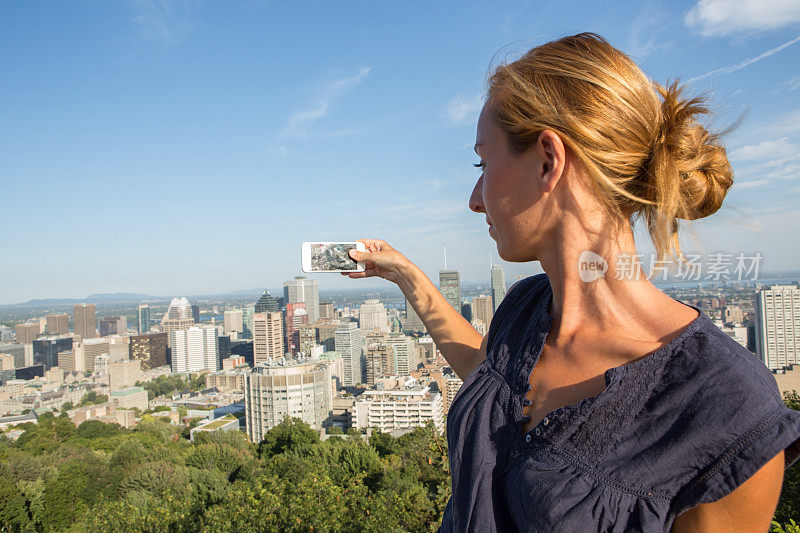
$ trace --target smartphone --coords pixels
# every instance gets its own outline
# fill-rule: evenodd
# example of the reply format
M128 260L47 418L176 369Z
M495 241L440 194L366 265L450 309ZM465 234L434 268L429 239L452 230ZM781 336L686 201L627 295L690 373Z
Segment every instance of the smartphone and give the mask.
M302 242L302 270L307 273L318 272L361 272L365 270L364 262L356 262L349 256L349 250L354 249L362 252L366 250L363 242Z

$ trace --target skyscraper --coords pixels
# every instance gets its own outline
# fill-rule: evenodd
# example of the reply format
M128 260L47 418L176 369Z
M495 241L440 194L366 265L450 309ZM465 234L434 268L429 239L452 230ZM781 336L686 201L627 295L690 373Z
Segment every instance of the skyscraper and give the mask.
M121 335L127 332L127 316L105 316L99 322L99 336L102 337L112 335Z
M254 307L254 313L276 312L280 311L280 305L278 299L272 296L267 289L262 294L262 295L257 302Z
M207 369L214 371L218 371L218 339L216 327L203 327L193 326L188 329L170 332L172 356L172 372L192 372Z
M442 294L451 306L460 313L461 311L461 299L460 276L458 270L441 270L439 273L439 288Z
M768 368L774 370L800 363L800 288L790 285L774 285L770 288L759 290L756 295L756 346L758 355Z
M334 318L334 314L333 303L332 301L324 301L320 303L320 319L330 320Z
M129 359L137 359L141 361L141 368L146 370L168 365L167 357L168 337L168 333L146 333L141 335L131 336L129 346Z
M46 317L46 332L51 335L67 335L69 332L69 315L65 313L61 314L48 314Z
M200 323L199 310L199 306L195 304L190 305L192 316L195 324L199 324Z
M306 308L306 303L300 302L295 303L287 303L284 321L285 329L285 352L290 355L295 355L300 350L299 335L299 330L302 325L310 323L309 313Z
M255 312L255 304L249 304L243 308L242 313L242 333L241 338L250 339L252 338L253 326L253 316Z
M421 319L413 308L408 300L405 300L405 320L403 326L405 331L421 332L425 332L426 330L424 325Z
M505 275L500 265L493 265L491 268L491 294L493 310L496 311L506 294L506 288Z
M161 331L169 334L175 331L185 330L195 324L192 309L187 299L175 297L171 302L167 311L163 316L161 322ZM172 337L170 334L168 337L170 347L172 347Z
M359 313L359 319L360 329L365 333L376 331L383 332L389 332L391 329L389 325L386 308L378 299L368 299L360 306Z
M395 372L400 376L408 376L413 371L417 370L419 363L419 352L413 338L406 336L402 334L392 334L388 336L385 343L393 348L395 367Z
M303 276L297 276L292 280L284 282L284 299L287 306L291 303L304 303L309 316L309 322L314 324L319 318L319 289L317 280L310 280Z
M97 338L95 310L95 304L76 304L73 308L73 321L74 333L82 339Z
M37 322L29 322L31 323L17 324L15 325L16 341L18 343L30 343L40 335L40 324Z
M344 371L344 377L342 381L342 386L354 386L362 382L362 332L354 322L348 322L340 325L335 332L335 351L342 356Z
M227 336L234 332L240 335L243 331L243 311L240 309L224 310L224 332Z
M254 359L255 363L270 362L283 356L284 355L283 344L283 321L281 312L266 312L264 313L255 313L253 316Z
M146 304L142 304L138 306L138 333L141 335L150 332L150 307Z
M493 314L493 300L490 296L481 295L473 298L471 303L472 313L472 320L479 320L488 326L491 322Z

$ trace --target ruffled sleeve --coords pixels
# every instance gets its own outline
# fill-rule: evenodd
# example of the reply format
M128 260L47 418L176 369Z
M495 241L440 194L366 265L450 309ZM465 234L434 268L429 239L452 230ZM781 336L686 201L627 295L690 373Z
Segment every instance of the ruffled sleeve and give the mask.
M699 504L714 502L731 493L780 452L785 451L786 469L800 457L800 413L785 406L773 375L755 355L743 348L715 327L701 338L696 351L699 363L694 369L697 380L686 376L686 382L695 382L694 391L687 399L685 412L691 414L678 420L692 429L682 435L691 443L683 449L688 453L682 457L683 464L689 465L689 472L673 501L674 517Z

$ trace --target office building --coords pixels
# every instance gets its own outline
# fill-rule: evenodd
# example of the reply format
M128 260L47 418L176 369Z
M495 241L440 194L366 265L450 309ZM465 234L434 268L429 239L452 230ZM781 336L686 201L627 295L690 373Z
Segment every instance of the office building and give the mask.
M772 370L782 369L792 365L800 363L800 288L792 285L775 285L769 288L759 290L756 295L755 309L756 321L756 345L758 357Z
M490 272L491 282L491 294L493 309L495 312L506 294L506 284L504 272L500 265L493 265Z
M442 398L440 393L431 391L429 387L413 384L400 389L378 390L366 390L358 398L355 403L353 417L353 426L357 428L374 428L384 432L388 432L398 429L405 429L423 426L432 421L437 431L442 432L444 428Z
M141 378L141 361L137 359L126 360L110 363L108 364L109 384L111 391L115 391L134 386Z
M161 322L161 331L168 334L168 343L170 348L172 347L171 343L172 339L171 333L177 331L185 330L194 325L195 321L193 317L193 311L191 306L186 298L173 298L167 311L163 316Z
M111 335L124 335L127 331L127 317L123 316L105 316L99 322L99 336L103 337Z
M424 324L408 300L405 300L405 319L403 323L403 328L405 331L416 332L426 332Z
M46 317L46 333L50 335L65 335L69 334L69 315L65 313L60 314L48 314Z
M317 342L324 347L325 352L331 352L335 351L335 331L341 324L337 321L329 321L325 322L318 322L314 324L317 330Z
M319 320L332 320L334 317L334 312L333 303L330 301L324 301L319 304L320 313L319 311Z
M148 370L159 367L166 366L168 363L167 351L168 347L168 333L153 333L130 336L129 351L129 358L141 361L141 369Z
M213 371L218 371L218 341L216 328L210 327L193 326L185 330L174 331L170 333L172 347L171 348L172 357L171 366L173 372L194 372L206 369Z
M280 311L281 306L279 300L271 295L267 289L262 294L262 295L257 302L254 307L254 313L276 312Z
M395 365L395 373L400 376L409 376L411 372L417 370L420 364L419 357L419 353L414 339L401 333L394 333L387 336L385 343L393 348Z
M34 360L33 347L32 343L8 343L0 345L0 353L9 354L13 356L15 368L29 366L34 364Z
M304 354L306 357L311 356L313 351L318 344L318 329L316 325L310 324L304 324L299 327L298 333L299 341L299 353Z
M199 306L195 304L191 304L190 307L191 311L191 315L193 319L195 324L199 324L200 322L200 313Z
M342 357L344 374L342 382L342 386L353 386L362 383L362 332L353 321L339 325L341 326L335 330L335 351Z
M309 316L309 323L315 323L319 318L319 290L317 281L308 279L304 276L297 276L292 280L284 282L284 301L286 306L293 303L306 303L305 308Z
M236 338L243 333L243 313L242 309L233 309L224 311L224 317L223 321L224 325L224 334L229 335L236 334Z
M78 304L73 306L73 322L74 334L82 339L89 339L97 337L95 309L95 304Z
M242 333L239 338L252 339L253 331L253 316L255 312L255 304L249 304L243 308L242 313Z
M138 319L137 330L140 335L148 333L150 330L151 325L150 310L149 305L145 304L138 305Z
M316 429L321 429L332 412L333 383L329 366L316 360L306 360L298 362L290 359L276 364L258 364L251 373L246 375L245 391L246 430L251 442L260 442L271 428L283 421L284 417L298 418Z
M283 322L282 315L279 311L275 312L254 313L253 318L253 340L254 364L270 362L276 360L284 355L283 344Z
M391 332L386 309L383 303L376 299L368 299L359 307L359 328L365 333L377 331L378 332Z
M474 297L471 303L472 317L472 321L482 321L486 326L490 325L494 311L492 298L490 296L480 295L481 296Z
M18 343L30 343L40 335L40 326L39 322L28 322L30 323L18 324L15 325L16 341Z
M73 336L62 336L60 337L49 337L37 339L32 342L33 354L33 364L43 364L46 371L58 365L58 354L65 351L71 351L73 348Z
M456 311L461 312L461 299L460 276L458 270L441 270L439 273L439 287L440 291L444 297Z

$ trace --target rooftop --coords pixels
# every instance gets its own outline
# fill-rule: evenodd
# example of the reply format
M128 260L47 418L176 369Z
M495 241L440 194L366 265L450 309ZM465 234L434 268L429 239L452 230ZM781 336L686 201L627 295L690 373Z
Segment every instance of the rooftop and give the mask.
M111 397L123 397L144 392L144 387L130 387L128 388L119 390L111 393Z

